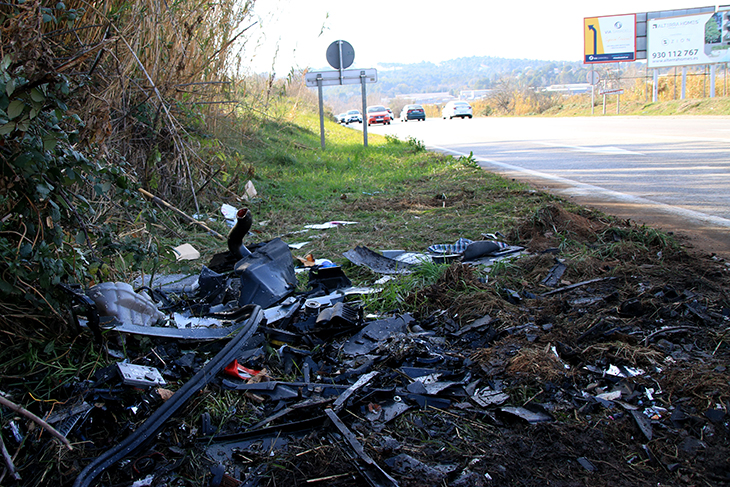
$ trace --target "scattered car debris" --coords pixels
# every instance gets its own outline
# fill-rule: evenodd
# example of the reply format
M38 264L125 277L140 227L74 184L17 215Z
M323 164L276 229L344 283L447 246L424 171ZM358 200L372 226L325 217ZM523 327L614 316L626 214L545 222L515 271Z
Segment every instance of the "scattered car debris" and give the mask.
M467 486L590 483L607 474L615 486L655 483L730 485L727 462L730 421L726 368L729 310L725 300L703 299L699 288L683 289L677 282L651 286L642 275L574 274L574 263L551 252L528 252L485 234L485 240L431 246L427 252L373 251L361 245L343 255L350 263L396 279L426 262L447 262L443 276L433 285L403 298L426 303L418 313L369 313L361 296L378 288L353 288L345 267L312 256L296 259L283 239L243 245L252 221L250 210L236 210L226 252L215 255L196 276L161 276L135 283L102 283L86 291L65 287L80 328L89 327L113 361L64 388L54 408L38 403L55 438L73 438L84 456L63 465L66 485L276 485ZM507 258L525 270L519 281L487 279L483 266ZM13 418L3 431L4 440L14 449L39 439L25 423ZM8 479L33 478L25 464L5 461ZM526 459L562 466L548 471L528 467ZM694 383L692 367L701 367L708 383ZM293 265L304 264L299 279Z

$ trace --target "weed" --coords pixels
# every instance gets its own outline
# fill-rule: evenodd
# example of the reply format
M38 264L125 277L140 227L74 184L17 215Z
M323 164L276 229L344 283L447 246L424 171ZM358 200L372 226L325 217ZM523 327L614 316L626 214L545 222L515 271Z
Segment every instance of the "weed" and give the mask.
M407 143L409 147L411 147L414 152L417 153L426 151L426 149L425 145L422 140L417 139L411 136L407 138Z
M381 287L380 291L376 294L365 296L363 300L365 307L383 312L393 312L391 311L402 309L406 302L406 297L410 295L416 289L420 289L428 286L436 282L443 274L448 267L448 265L426 262L417 266L412 274L404 274L398 275L391 279L386 281Z
M478 168L480 167L478 162L474 156L472 151L471 150L468 156L462 156L458 157L457 161L467 167Z

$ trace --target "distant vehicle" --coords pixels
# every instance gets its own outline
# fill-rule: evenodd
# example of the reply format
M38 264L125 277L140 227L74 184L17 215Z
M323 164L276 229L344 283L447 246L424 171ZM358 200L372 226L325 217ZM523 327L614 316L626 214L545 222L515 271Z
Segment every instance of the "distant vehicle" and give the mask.
M385 124L391 124L391 119L390 115L385 107L381 105L375 105L367 107L367 123L369 127L372 124L380 123Z
M362 123L363 119L361 114L359 110L349 110L346 115L346 118L345 123L347 124L357 122Z
M421 120L425 121L426 117L425 112L422 106L417 104L412 104L410 105L406 105L402 110L400 116L401 120L405 122L409 120Z
M395 118L393 113L391 109L390 108L386 108L386 109L390 116L391 120L391 122Z
M346 111L345 113L341 113L337 116L338 122L338 123L342 124L346 123L347 115Z
M470 120L473 115L473 111L470 104L464 101L449 101L442 110L442 118L447 119L445 118L452 119L455 117L466 118L467 116Z

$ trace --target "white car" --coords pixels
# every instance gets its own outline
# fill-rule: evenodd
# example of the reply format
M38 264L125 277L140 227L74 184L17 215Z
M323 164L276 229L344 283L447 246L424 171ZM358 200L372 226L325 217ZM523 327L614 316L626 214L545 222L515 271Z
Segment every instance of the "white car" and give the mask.
M452 119L455 117L461 117L462 119L467 117L471 119L473 115L473 111L471 105L464 101L451 101L446 104L442 110L442 118L447 119L445 118Z

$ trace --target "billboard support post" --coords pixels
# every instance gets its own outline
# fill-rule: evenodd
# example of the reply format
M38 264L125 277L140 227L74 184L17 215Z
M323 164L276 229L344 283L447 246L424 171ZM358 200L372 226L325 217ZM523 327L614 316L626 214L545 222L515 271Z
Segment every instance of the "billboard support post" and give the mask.
M617 63L617 85L618 83L617 89L621 89L621 82L620 78L621 74L620 67L620 63ZM617 101L616 114L618 115L620 112L620 91L617 95Z
M716 93L716 83L715 79L716 75L716 66L717 65L714 64L710 65L710 98L714 98Z
M594 67L591 63L591 71L589 75L589 81L591 85L591 115L594 115L595 95L595 86L597 83L598 79L594 69Z
M657 102L658 96L658 70L654 68L653 73L653 79L652 98L652 102Z
M687 67L683 65L682 70L682 81L681 94L681 98L683 101L686 97L686 91L687 71Z

